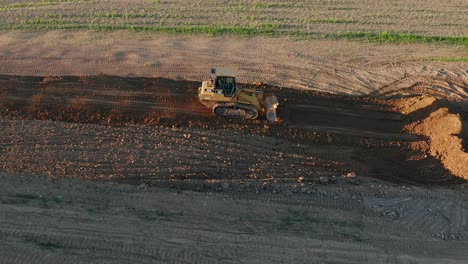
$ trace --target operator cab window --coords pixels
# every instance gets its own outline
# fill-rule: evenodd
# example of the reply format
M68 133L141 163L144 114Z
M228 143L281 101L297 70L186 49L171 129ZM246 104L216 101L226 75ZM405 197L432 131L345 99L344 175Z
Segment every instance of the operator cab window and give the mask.
M234 95L236 88L235 78L233 77L222 77L218 76L216 80L216 88L222 90L224 95L227 97L231 97Z

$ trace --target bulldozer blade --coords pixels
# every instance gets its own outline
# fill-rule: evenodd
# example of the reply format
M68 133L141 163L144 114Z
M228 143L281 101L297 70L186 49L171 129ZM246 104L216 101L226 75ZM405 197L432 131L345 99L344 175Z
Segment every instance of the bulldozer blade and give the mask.
M276 96L271 95L271 96L266 97L264 102L266 118L268 121L268 122L272 123L276 121L277 119L277 115L276 110L279 104Z

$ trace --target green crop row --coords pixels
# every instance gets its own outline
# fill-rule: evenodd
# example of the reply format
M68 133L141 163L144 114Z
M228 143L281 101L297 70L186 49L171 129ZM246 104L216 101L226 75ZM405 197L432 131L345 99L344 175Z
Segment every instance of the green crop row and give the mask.
M17 2L9 4L2 6L0 6L0 10L3 11L13 9L31 7L44 6L57 5L63 3L70 3L83 2L83 0L40 0L42 1L24 2Z
M428 36L406 33L391 32L385 31L383 32L354 32L332 33L322 33L294 32L289 33L290 36L297 39L322 39L345 40L355 40L364 41L372 43L383 43L400 44L413 43L436 44L461 45L468 46L468 36Z
M468 62L468 57L429 57L431 58L426 58L420 60L427 61L446 62Z
M166 33L171 34L199 34L222 35L226 34L248 36L262 35L283 36L288 36L294 39L325 39L340 40L363 41L373 43L390 43L394 44L419 43L456 45L468 46L468 36L426 36L407 33L389 32L354 32L332 33L314 33L298 31L296 32L290 32L284 29L285 27L279 24L271 23L257 23L249 25L171 25L147 26L128 23L124 23L119 25L99 23L94 22L90 23L77 23L76 21L59 19L37 19L35 20L23 20L19 23L6 23L0 24L0 29L7 30L41 30L64 29L72 30L85 29L89 29L99 31L110 31L123 30Z
M123 30L151 32L157 32L173 34L194 34L198 33L203 34L219 35L228 34L248 36L259 35L272 35L279 26L275 24L264 23L246 26L226 26L222 25L192 26L188 25L184 26L171 27L167 26L144 26L131 24L123 25L115 25L94 23L86 24L81 24L71 21L56 19L37 19L35 20L24 20L20 23L0 24L0 29L7 30L42 30L63 29L74 30L81 29L89 29L99 31L110 31Z

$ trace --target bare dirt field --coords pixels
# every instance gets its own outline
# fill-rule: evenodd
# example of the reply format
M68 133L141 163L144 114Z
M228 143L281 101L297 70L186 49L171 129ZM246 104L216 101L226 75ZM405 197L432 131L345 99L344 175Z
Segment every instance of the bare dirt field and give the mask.
M460 99L466 99L468 95L466 90L468 62L456 60L468 57L466 46L409 44L377 44L343 41L316 40L294 41L284 38L269 38L265 37L245 38L230 36L217 37L203 36L166 36L127 32L116 32L108 33L81 31L11 32L0 33L0 74L9 75L61 76L65 75L84 76L102 74L124 76L153 77L161 77L179 80L201 81L205 79L211 66L222 65L238 68L240 81L246 83L260 81L277 86L314 90L343 94L364 95L372 93L388 92L420 86L429 91L437 91L445 96L450 96Z
M82 77L1 76L1 142L0 163L2 170L1 223L3 260L9 263L52 262L110 262L193 262L352 263L372 262L393 263L463 263L467 257L468 214L464 164L467 155L462 145L468 139L466 132L467 119L463 103L429 96L389 99L390 95L355 97L269 86L263 87L267 92L277 94L282 105L279 109L280 122L271 126L263 121L227 120L215 118L196 101L197 82L153 78L102 76ZM439 120L432 117L440 111L455 116L453 131L438 133L435 141L430 133ZM439 140L458 143L442 149ZM421 130L412 128L414 122L427 125Z
M96 1L74 0L30 1L0 0L0 263L465 263L468 258L468 41L467 4L462 0L445 2L409 1L279 1L254 0L238 1ZM263 120L219 119L196 100L197 89L213 65L238 68L240 86L253 86L252 82L261 82L264 90L279 97L278 122L272 125Z
M366 184L344 183L318 186L306 185L302 188L308 190L288 195L269 192L254 193L231 190L212 193L142 187L138 188L132 185L88 182L77 180L50 181L40 176L11 174L1 176L1 201L0 250L3 263L264 263L466 263L467 227L466 189L429 188L395 185L373 180L364 180Z
M30 77L1 76L0 84L3 88L0 114L9 119L33 119L100 124L89 128L97 138L122 138L122 142L131 141L137 153L131 155L118 153L112 140L99 141L99 150L93 158L89 157L83 161L96 163L90 166L65 157L58 149L56 154L65 160L32 161L28 153L39 158L46 158L43 154L34 155L34 151L25 150L26 145L38 150L50 144L62 148L66 148L90 141L90 151L95 148L95 140L71 138L70 146L66 146L62 136L54 135L54 131L45 131L41 137L37 133L30 139L44 138L48 144L27 141L27 135L6 128L5 143L10 142L13 151L19 149L14 146L22 143L24 153L6 154L14 159L4 163L4 168L22 165L27 173L38 173L25 169L31 164L46 169L39 174L48 174L53 178L79 177L82 173L78 168L91 167L90 174L94 176L130 178L131 171L111 172L116 168L102 165L115 162L117 158L130 159L125 169L135 169L135 174L175 177L182 176L190 180L189 174L194 174L197 179L203 174L204 179L243 176L250 178L263 177L276 179L282 176L304 174L321 174L308 170L315 167L344 174L348 171L357 171L389 180L393 178L418 182L444 181L451 178L432 156L418 157L422 155L411 151L429 150L435 142L422 132L417 135L403 134L403 128L411 122L420 121L438 110L452 111L460 125L440 138L445 141L453 134L458 133L460 154L464 159L462 143L466 136L462 131L462 122L466 121L466 114L457 102L445 102L451 109L440 107L416 118L393 111L392 100L380 100L374 97L351 97L268 86L263 87L268 93L277 94L280 102L284 104L278 111L280 122L271 126L260 120L218 120L196 100L197 83L156 78L117 77L107 76L75 77ZM182 135L188 140L187 144L176 143L189 153L200 150L200 155L214 155L212 171L207 171L207 161L179 160L181 171L175 171L169 164L169 175L162 174L161 163L147 164L144 157L153 157L159 149L153 146L170 146L172 134L167 138L159 136L149 139L145 135L155 135L160 132L151 130L154 126L191 128L199 132L192 134L189 129ZM262 142L254 150L250 141L239 141L246 132L253 135L275 137L273 148L262 153ZM319 144L317 150L324 148L328 157L322 163L320 155L315 159L305 146L303 151L292 148L288 141ZM217 146L223 149L221 153L211 153L214 139L210 135L203 136L203 130L221 130ZM108 125L122 126L135 132L114 135ZM289 158L281 154L276 161L272 159L277 152L282 153L290 152L291 161L303 164L288 166ZM412 99L401 99L394 104L404 108L409 103L414 106ZM263 167L248 172L257 162L273 162L279 164L259 165ZM444 158L452 159L451 151L443 151ZM411 173L403 169L409 158L412 166L407 166ZM230 153L228 146L235 147L237 155ZM63 170L54 173L46 168L56 169L61 166ZM460 171L456 175L462 178L468 177L464 172ZM67 125L55 131L60 133L71 126ZM256 160L242 157L260 155ZM299 159L297 152L302 152L304 160ZM237 133L231 139L227 135L232 132ZM56 137L60 139L54 143L48 142ZM218 168L217 162L223 162L223 168ZM422 104L420 112L428 106ZM173 154L179 158L187 155ZM198 168L191 166L196 164L203 166ZM340 144L339 148L328 146ZM442 151L439 146L434 151ZM328 164L336 164L332 169ZM427 165L432 169L426 172ZM26 126L30 123L18 123ZM18 162L17 157L24 159ZM333 147L337 153L333 155Z

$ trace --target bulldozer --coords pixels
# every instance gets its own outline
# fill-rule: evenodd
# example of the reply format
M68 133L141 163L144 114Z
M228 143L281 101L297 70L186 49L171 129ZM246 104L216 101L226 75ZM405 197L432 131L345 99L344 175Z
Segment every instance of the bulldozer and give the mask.
M214 115L222 117L249 119L255 119L260 115L264 116L270 123L276 122L277 118L276 110L279 104L276 96L272 95L266 96L261 87L251 88L243 88L238 86L236 82L237 71L229 68L216 67L210 69L210 79L202 82L202 86L198 90L198 97L201 103L212 110Z

